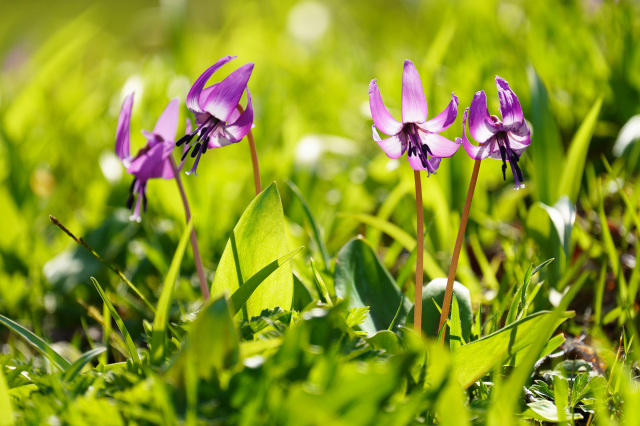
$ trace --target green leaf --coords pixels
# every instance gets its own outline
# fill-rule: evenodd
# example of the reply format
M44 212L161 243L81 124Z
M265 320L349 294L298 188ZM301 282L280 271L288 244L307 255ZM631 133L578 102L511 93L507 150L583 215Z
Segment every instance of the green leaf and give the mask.
M417 244L415 238L398 226L385 220L379 219L378 217L366 214L348 213L341 213L339 216L352 218L361 222L379 229L394 239L410 252L414 251ZM424 272L431 278L441 277L446 275L430 253L426 249L423 253L424 268Z
M319 295L320 300L330 306L334 306L332 300L326 285L319 272L315 266L315 262L313 258L311 258L310 263L312 271L312 275L314 284Z
M451 314L450 323L450 348L452 352L453 352L461 346L462 346L462 331L460 317L459 307L457 299L455 295L456 294L452 294Z
M391 354L399 354L403 352L402 346L399 340L397 335L391 331L387 330L383 330L378 332L371 337L367 339L369 343L374 349L383 350Z
M181 351L176 360L170 368L170 374L181 376L195 374L198 378L209 379L218 375L222 371L235 365L239 358L239 346L238 339L229 310L228 305L224 297L211 300L198 315L187 336Z
M397 308L403 298L402 293L387 270L377 258L373 250L367 242L360 238L356 238L349 241L341 248L337 256L335 272L335 286L337 295L347 300L350 307L370 307L370 315L361 326L362 330L372 335L379 331L387 329L396 316ZM399 314L398 321L402 323L410 307L410 303L405 299Z
M229 300L229 308L232 316L239 312L248 301L252 295L256 290L270 275L303 249L303 247L298 247L280 258L273 261L259 271L249 279L240 287L235 291Z
M551 422L556 423L560 421L558 417L558 408L553 402L543 399L527 404L529 408L522 413L521 416L528 419L529 418L542 422ZM578 420L584 418L580 413L575 413L573 417L574 420ZM565 412L564 418L570 418L571 416L570 412Z
M153 365L159 365L163 363L165 359L167 347L167 329L169 317L169 312L171 305L179 271L186 247L189 241L190 235L194 225L194 218L192 217L184 231L175 252L168 272L165 278L161 295L159 299L153 324L150 351L150 360Z
M524 308L526 301L526 292L527 288L530 283L532 275L532 264L530 264L526 272L522 285L518 289L513 297L511 305L509 310L507 316L505 324L508 325L516 321L520 307Z
M547 89L532 66L527 71L531 95L531 114L529 118L532 124L534 147L527 151L531 156L534 166L532 170L532 175L536 197L538 201L548 204L554 203L558 196L557 192L563 168L556 166L563 163L564 156L561 135L550 107Z
M561 344L565 342L565 336L561 333L555 336L547 341L541 352L539 356L540 358L544 357L548 355L557 349ZM522 352L520 352L510 360L510 365L516 367L521 363L523 359Z
M0 420L0 425L5 426L10 426L14 425L13 409L12 408L11 397L9 393L9 389L5 378L2 369L0 369L0 413L2 413Z
M214 299L224 294L232 294L251 277L277 258L287 254L284 217L281 201L275 182L251 201L231 234L222 256L212 284L211 295ZM269 276L261 286L255 291L243 310L245 317L257 316L265 309L271 309L279 306L285 310L290 310L293 299L293 279L290 264L285 264Z
M531 345L540 338L539 336L547 332L547 319L553 316L553 312L543 311L528 316L507 326L496 332L459 348L453 355L453 374L465 389L490 371L504 364L504 362L520 351ZM574 316L574 312L565 312L560 314L552 325L553 330L566 320Z
M133 341L122 319L106 295L104 291L95 278L91 276L91 279L96 289L99 293L102 299L107 306L111 315L112 316L121 332L130 355L135 364L140 364L140 359L137 350Z
M563 196L551 207L540 202L541 207L546 211L550 218L556 231L565 254L569 258L570 252L571 234L576 215L574 206L567 196Z
M330 257L323 239L322 236L321 230L314 216L311 211L307 202L297 186L292 181L286 181L293 193L298 199L302 205L312 229L315 241L321 253L325 268L328 270L330 266Z
M64 377L64 381L71 382L81 371L84 366L90 361L97 356L106 351L106 347L99 347L88 351L82 355L77 359L71 365L65 372Z
M564 164L562 177L559 182L559 191L558 195L567 195L572 203L576 203L580 187L588 150L593 132L596 125L599 112L604 98L600 97L594 104L579 128L572 141L567 156L567 162ZM550 164L557 164L557 160L554 159Z
M11 330L19 335L39 352L53 363L57 367L61 370L66 370L71 364L63 357L59 354L41 338L16 322L0 314L0 322Z

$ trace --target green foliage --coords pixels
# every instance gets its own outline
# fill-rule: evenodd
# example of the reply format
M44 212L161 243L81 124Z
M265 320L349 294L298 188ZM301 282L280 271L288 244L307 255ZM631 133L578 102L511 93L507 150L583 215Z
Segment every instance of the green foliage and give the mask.
M284 229L284 217L279 194L275 182L257 196L249 205L233 230L219 264L211 289L211 297L215 298L226 293L231 294L247 283L249 279L276 259L288 253ZM290 265L285 263L266 278L261 286L255 290L251 298L246 305L245 317L257 316L262 310L279 306L286 310L291 307L293 299L293 282Z

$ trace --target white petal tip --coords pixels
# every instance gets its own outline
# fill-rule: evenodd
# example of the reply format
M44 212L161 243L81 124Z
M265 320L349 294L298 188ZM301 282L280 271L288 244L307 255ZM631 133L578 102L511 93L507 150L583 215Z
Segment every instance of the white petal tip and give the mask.
M141 218L140 216L132 215L129 218L130 221L139 223L141 222Z

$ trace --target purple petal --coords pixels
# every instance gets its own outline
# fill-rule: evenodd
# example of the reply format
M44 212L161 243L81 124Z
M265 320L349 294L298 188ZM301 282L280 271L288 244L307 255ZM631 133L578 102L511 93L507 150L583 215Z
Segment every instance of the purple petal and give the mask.
M403 125L392 117L386 108L381 97L375 78L370 82L369 89L369 99L371 114L376 127L385 134L390 135L397 135L402 129Z
M463 145L465 150L469 156L475 160L487 158L491 153L492 150L495 145L495 138L481 146L476 146L470 143L466 135L466 129L467 115L469 111L469 107L464 111L463 118L463 131L461 140ZM458 137L457 140L460 140Z
M174 177L173 168L171 164L171 160L170 156L172 152L174 147L172 142L167 142L163 144L162 160L150 174L149 178L158 178L171 179Z
M505 130L509 132L517 135L520 137L526 137L530 136L530 130L526 121L527 120L522 120L521 122L515 123L508 125L503 126L503 130Z
M225 127L224 131L226 138L233 142L238 142L247 135L247 134L251 129L253 121L253 113L251 97L248 88L247 93L248 100L247 107L243 113L239 114L235 120L229 125ZM231 114L231 120L236 114Z
M407 148L407 143L405 133L401 132L395 135L385 139L381 139L376 129L375 125L372 125L372 134L374 139L389 158L396 159L403 155Z
M505 125L509 125L515 123L519 123L523 121L523 115L520 103L515 93L511 90L507 81L496 75L495 79L498 90L502 120Z
M469 129L471 134L475 140L482 143L486 141L494 135L499 130L492 119L489 115L487 107L486 95L483 90L475 93L475 95L471 103L471 106L469 110Z
M168 141L175 142L175 137L178 123L179 113L179 98L174 98L169 103L159 118L154 128L153 133L162 137L163 141Z
M419 157L416 155L413 156L409 155L408 158L409 163L413 170L420 171L426 171L430 174L435 172L438 168L440 164L441 160L440 158L434 157L427 159L427 163L425 167Z
M140 155L133 160L127 170L128 173L133 175L141 181L145 181L149 179L154 171L162 162L165 157L163 159L165 148L165 144L157 144L142 155Z
M402 102L402 119L403 123L421 123L426 120L428 111L427 104L421 81L418 73L415 67L411 61L405 59L403 77Z
M239 68L229 75L212 90L205 103L204 110L221 121L226 123L238 104L246 87L254 66L254 63L248 63Z
M453 92L452 94L452 98L449 104L442 112L435 117L423 123L418 123L417 126L423 130L435 133L439 133L447 129L457 118L458 106L458 99Z
M224 137L220 136L221 137L214 137L210 138L208 145L208 149L212 149L219 148L230 145L237 142L235 142L230 140Z
M519 157L530 144L531 140L529 135L524 136L520 136L510 132L508 132L507 135L509 142L510 147Z
M453 156L459 148L461 144L457 142L454 142L436 133L418 131L418 135L422 143L427 144L432 154L433 157L446 158Z
M129 133L130 121L134 92L124 98L117 124L115 153L122 160L126 168L130 162L130 140Z
M205 71L194 83L189 92L186 99L187 107L193 112L204 112L200 106L200 95L206 83L215 71L228 62L236 57L227 55L219 60Z

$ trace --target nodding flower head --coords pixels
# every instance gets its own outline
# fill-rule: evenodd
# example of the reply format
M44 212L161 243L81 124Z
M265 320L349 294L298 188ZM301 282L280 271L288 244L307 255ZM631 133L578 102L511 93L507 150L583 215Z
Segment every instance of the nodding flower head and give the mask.
M147 202L146 190L148 180L155 178L172 179L174 174L170 156L175 144L175 136L178 122L179 108L179 101L176 97L167 106L158 120L152 132L142 131L148 141L145 145L133 158L130 154L129 139L130 116L133 104L133 93L125 98L119 117L116 135L116 153L127 169L127 173L134 176L127 202L128 209L132 208L137 194L137 199L133 213L129 219L141 222L141 207L146 212Z
M510 164L515 183L513 187L517 190L525 187L523 174L519 164L520 156L530 144L530 130L524 118L518 98L505 80L496 75L495 79L498 91L502 121L496 115L489 115L485 91L480 91L475 94L470 107L465 110L463 118L463 133L461 141L468 155L474 159L483 159L488 157L502 161L502 169L503 177L506 181L507 162ZM471 144L466 135L466 127L467 117L469 121L469 130L474 139L479 142L479 146Z
M251 63L243 65L220 82L207 87L205 85L211 76L221 67L235 57L225 56L205 71L194 83L187 96L187 107L194 113L196 128L177 141L175 145L180 146L186 143L187 147L183 154L183 161L191 150L191 157L196 158L193 167L187 174L193 173L197 175L196 170L201 157L209 148L219 148L230 144L239 142L251 129L253 122L253 112L250 94L247 85L255 64ZM247 91L248 104L244 112L240 113L237 108L239 102L245 90Z
M442 158L451 157L458 150L460 143L452 141L438 134L448 128L455 120L457 116L458 100L454 93L448 106L434 118L427 120L427 104L419 75L412 61L406 60L404 64L402 98L402 122L396 121L387 110L382 99L375 78L369 84L369 100L371 112L374 123L372 127L373 138L389 158L399 158L408 150L408 160L412 168L417 171L425 170L430 174L435 172L439 166ZM382 140L377 131L378 129L391 137Z

